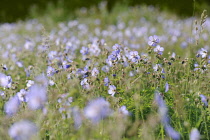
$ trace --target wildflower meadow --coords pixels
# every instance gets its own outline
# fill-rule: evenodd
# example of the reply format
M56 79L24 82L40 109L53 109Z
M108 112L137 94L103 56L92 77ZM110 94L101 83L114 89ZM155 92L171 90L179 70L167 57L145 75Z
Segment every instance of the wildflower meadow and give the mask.
M125 7L116 7L111 15L106 11L105 4L101 3L97 9L93 8L88 9L83 8L76 11L77 18L60 22L56 21L56 17L53 12L49 15L43 14L36 18L9 24L5 23L0 25L0 108L0 140L7 140L122 140L171 140L210 140L210 111L208 105L210 90L210 52L210 20L204 10L200 17L195 16L187 18L181 18L168 12L162 12L151 6Z

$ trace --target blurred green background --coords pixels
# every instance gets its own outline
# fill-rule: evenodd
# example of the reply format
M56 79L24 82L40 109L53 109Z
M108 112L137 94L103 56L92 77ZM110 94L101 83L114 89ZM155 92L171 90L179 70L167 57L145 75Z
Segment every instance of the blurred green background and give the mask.
M88 8L94 6L98 7L97 6L98 4L102 2L102 0L0 0L0 23L7 22L14 22L18 20L23 20L27 18L31 18L31 13L36 11L37 15L44 13L50 7L54 7L61 6L67 15L68 14L72 14L73 16L75 9L77 9L82 7L86 7ZM111 13L112 10L114 6L118 3L123 4L129 6L134 6L143 4L146 5L153 5L157 7L161 10L166 10L171 12L176 13L181 17L192 16L196 15L197 13L200 14L203 9L206 9L209 13L208 9L210 4L210 0L107 0L107 10Z

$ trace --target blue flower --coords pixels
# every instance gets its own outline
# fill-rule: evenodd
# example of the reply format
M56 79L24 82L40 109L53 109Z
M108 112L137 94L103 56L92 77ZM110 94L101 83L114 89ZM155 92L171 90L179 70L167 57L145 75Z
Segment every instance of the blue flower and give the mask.
M168 92L169 88L169 86L168 82L166 82L165 87L165 93Z
M83 46L80 51L81 54L83 55L87 55L89 52L89 48Z
M163 54L164 48L159 45L158 45L154 48L154 52L155 52L161 55Z
M104 80L104 85L107 86L109 85L110 81L108 77L105 77Z
M137 51L131 51L128 56L128 59L132 60L130 61L136 63L137 63L140 58L140 56L139 56Z
M86 107L84 109L84 113L85 117L91 120L92 122L92 123L96 124L97 123L102 119L106 118L107 116L111 115L112 111L110 108L110 106L109 102L108 102L103 98L97 98L97 99L90 101Z
M108 71L109 73L109 68L110 70L109 66L106 65L102 67L101 70L107 73Z
M160 116L161 122L164 127L165 131L169 137L170 137L175 140L179 140L181 136L180 136L179 132L175 131L173 127L170 124L170 119L168 115L168 109L164 101L162 96L160 95L159 91L156 90L155 93L155 100L158 106L158 111Z
M84 90L85 89L90 89L90 86L88 82L88 79L84 78L80 83Z
M37 126L33 123L27 120L23 120L18 122L17 122L12 125L9 129L8 132L10 137L14 140L28 140L32 138L32 136L37 135L35 134L39 131L38 130Z
M20 103L18 97L16 96L12 97L9 99L10 100L6 102L4 106L4 110L8 116L12 116L17 113L17 112L19 108Z
M180 136L179 132L175 131L173 127L172 127L168 124L164 126L165 130L167 135L174 140L180 140L181 136Z
M121 106L118 110L119 113L125 116L127 116L131 114L127 109L126 106Z
M48 65L47 72L47 76L49 77L53 76L56 72L56 71L53 67L49 66Z
M31 86L29 90L27 95L28 101L28 107L33 110L42 109L43 109L45 104L47 100L47 91L46 87L41 85L35 84Z
M208 51L206 49L202 48L198 51L198 56L201 56L203 58L207 57L207 55Z
M5 74L1 73L0 74L0 85L5 88L10 88L12 84L12 80L11 76L6 76Z
M200 94L201 101L203 102L206 107L208 107L208 102L206 96L202 94Z
M197 128L193 128L191 131L190 136L190 140L200 140L200 133Z
M95 77L99 74L99 70L97 68L93 68L92 72L91 70L91 74L94 78Z
M113 85L109 85L108 95L109 94L112 96L114 96L116 92L116 87Z
M154 35L155 36L150 36L149 39L148 44L149 46L153 46L153 47L157 46L157 45L160 41L159 42L158 36Z
M21 89L20 92L17 93L17 95L18 99L22 102L27 102L28 100L27 96L26 98L27 94L27 91L25 89Z

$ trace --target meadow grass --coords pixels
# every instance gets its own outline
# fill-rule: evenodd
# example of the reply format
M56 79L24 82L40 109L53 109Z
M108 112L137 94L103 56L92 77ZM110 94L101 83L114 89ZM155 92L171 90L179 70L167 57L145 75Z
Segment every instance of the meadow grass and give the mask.
M12 24L0 24L0 41L1 57L0 62L2 66L0 78L1 91L0 104L0 135L2 139L29 139L63 139L81 140L92 139L114 140L123 139L142 139L146 140L161 139L189 139L194 140L196 136L189 137L194 128L200 132L200 139L209 139L210 131L210 123L208 103L209 95L209 67L210 59L208 54L209 44L210 20L206 17L205 11L201 17L180 19L175 15L159 11L155 8L143 6L137 7L129 7L117 6L111 14L107 12L103 2L98 8L87 9L83 8L78 10L74 19L63 21L57 18L62 15L62 11L58 12L51 9L49 13L40 16L33 20L22 21ZM11 128L17 121L28 120L34 124L25 123L13 131ZM8 103L9 99L17 97L16 102ZM27 85L29 80L35 81L32 85ZM18 94L21 89L25 89L25 93ZM158 39L148 43L152 38L156 38L156 34ZM108 82L104 82L104 78L109 78ZM5 109L6 103L11 108ZM9 74L13 80L8 80ZM159 44L164 50L157 47ZM47 99L43 97L46 93ZM10 130L15 134L10 134Z

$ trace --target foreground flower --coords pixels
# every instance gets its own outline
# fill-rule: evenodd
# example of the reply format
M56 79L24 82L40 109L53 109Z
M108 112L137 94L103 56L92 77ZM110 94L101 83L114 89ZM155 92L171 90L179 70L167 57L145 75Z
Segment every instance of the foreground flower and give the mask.
M208 107L208 102L206 96L202 94L200 94L201 101L203 102L206 107Z
M95 77L99 74L99 70L97 68L93 68L92 72L91 73L92 76Z
M86 79L83 79L80 83L80 84L83 88L84 89L90 89L90 86L88 82L88 79L84 78Z
M191 131L190 136L190 140L200 140L200 133L197 128L193 128Z
M201 56L203 58L207 57L207 50L203 48L201 48L198 52L198 57Z
M43 108L45 103L47 100L47 90L45 86L37 85L39 84L33 84L35 85L31 86L27 95L28 101L28 107L33 110L40 109L42 109Z
M106 118L107 116L111 115L112 111L110 108L110 106L109 102L108 102L103 98L97 98L97 99L90 101L86 107L84 109L84 113L85 117L91 120L93 124L94 123L97 123L102 119Z
M154 52L155 52L161 55L163 54L164 48L159 45L158 45L154 48Z
M27 102L28 100L27 96L26 98L27 92L25 89L21 89L20 92L17 93L18 99L22 102Z
M157 45L160 41L159 42L158 36L154 35L155 36L150 36L149 38L148 45L153 46L153 47L157 46Z
M49 66L48 65L47 72L47 76L49 77L53 76L56 72L56 71L53 67Z
M27 120L23 120L18 122L17 122L12 125L8 131L10 137L15 140L28 140L32 138L32 136L33 136L37 133L38 129L36 125L33 123Z
M5 103L4 110L8 116L13 116L16 112L17 114L17 112L19 108L20 103L18 97L16 96L12 97L11 97L8 102Z
M165 87L165 92L168 92L169 88L169 86L168 82L166 82Z
M131 115L129 114L131 113L127 110L126 106L121 106L118 110L119 113L125 116Z
M5 74L1 73L0 74L0 85L5 88L10 88L12 83L12 79L11 76L6 76Z
M138 61L140 58L140 56L139 56L137 51L131 51L128 56L128 59L132 61L130 62L134 62L134 63L138 62Z
M116 87L113 85L109 85L108 95L109 94L112 96L114 96L116 92Z
M34 84L34 81L30 80L28 80L26 85L28 89L30 87Z
M174 140L179 140L181 136L180 136L179 132L175 131L173 127L170 124L170 118L168 116L168 109L163 98L160 94L160 92L156 90L155 93L155 102L157 103L158 107L158 111L160 116L161 122L164 127L165 131L168 136Z
M105 77L104 80L104 85L107 86L109 85L110 81L108 77Z

